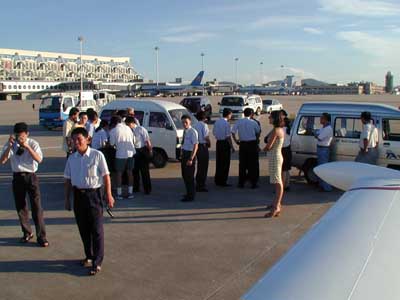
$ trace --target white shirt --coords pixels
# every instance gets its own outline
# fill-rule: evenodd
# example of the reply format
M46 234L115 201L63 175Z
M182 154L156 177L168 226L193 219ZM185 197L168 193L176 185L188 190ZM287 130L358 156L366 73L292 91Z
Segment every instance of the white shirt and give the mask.
M148 132L145 128L139 125L132 129L135 137L135 148L140 149L138 148L142 148L146 146L146 141L147 143L150 139Z
M217 140L225 140L231 136L231 127L227 119L225 118L219 118L215 123L213 129L213 134Z
M283 127L284 135L284 141L282 147L285 148L290 146L290 134L287 133L287 127Z
M193 151L194 145L197 144L198 144L198 134L196 130L192 127L190 127L184 131L184 138L182 146L182 149L188 151Z
M234 125L232 129L232 133L237 134L238 132L239 136L239 140L244 142L247 141L254 141L257 139L257 135L259 134L261 130L258 124L253 120L248 117L245 117L245 118L238 120Z
M329 147L332 141L333 137L333 130L330 124L326 126L319 129L317 136L317 145L320 146L325 147Z
M108 175L109 171L107 165L104 155L99 151L88 147L87 151L82 155L77 151L68 157L64 172L64 178L71 180L71 184L75 187L81 189L95 189L101 187L103 184L103 176Z
M375 148L378 142L378 131L375 126L370 123L363 125L363 129L360 136L359 146L363 149L364 147L364 139L367 139L368 141L368 148Z
M136 152L134 145L134 141L135 141L133 132L131 128L120 122L117 126L110 131L110 144L116 147L116 158L120 159L124 159L128 158L133 157Z
M202 121L200 121L194 125L193 128L197 131L198 135L198 140L199 144L206 144L206 142L205 138L209 136L209 129L207 124Z
M28 150L24 149L24 151L21 155L17 155L16 153L19 147L19 146L15 141L9 153L8 159L10 159L11 168L13 172L24 172L35 173L38 169L38 163L32 157ZM42 160L43 156L41 149L39 145L35 140L28 138L27 141L28 145L39 155ZM2 153L8 148L9 143L7 142L3 148Z
M93 136L91 146L93 149L97 149L97 150L105 146L109 139L109 134L103 129L101 129L96 132L97 131L95 131Z
M67 137L70 138L73 127L75 123L75 122L68 118L64 123L63 126L63 150L66 152L70 151L69 150L66 140Z

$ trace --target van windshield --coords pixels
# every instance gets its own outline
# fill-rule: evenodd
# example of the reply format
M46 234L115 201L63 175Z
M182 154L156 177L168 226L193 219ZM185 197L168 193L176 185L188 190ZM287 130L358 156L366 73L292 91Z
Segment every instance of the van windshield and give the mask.
M226 106L244 106L244 103L243 98L239 97L224 97L221 102L221 105Z
M57 96L52 96L54 97L47 97L43 98L40 105L40 109L41 111L54 112L59 112L60 110L61 97Z
M190 117L190 113L185 109L175 109L173 110L169 110L170 115L175 125L176 129L184 129L182 124L181 119L183 115L189 115ZM194 124L194 117L192 117L192 125ZM196 123L197 123L197 119L195 122Z

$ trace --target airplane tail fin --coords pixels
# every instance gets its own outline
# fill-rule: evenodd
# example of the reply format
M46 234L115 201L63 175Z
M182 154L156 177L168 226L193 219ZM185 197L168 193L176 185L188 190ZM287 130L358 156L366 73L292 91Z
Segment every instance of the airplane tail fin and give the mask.
M200 71L198 74L191 83L190 85L193 86L201 86L201 83L204 75L204 71Z

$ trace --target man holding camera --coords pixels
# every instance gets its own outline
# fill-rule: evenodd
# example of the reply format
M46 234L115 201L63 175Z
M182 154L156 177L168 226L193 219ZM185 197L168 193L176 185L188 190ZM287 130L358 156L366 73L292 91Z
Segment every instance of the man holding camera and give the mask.
M38 164L42 162L43 156L40 146L35 140L29 138L28 125L25 123L16 123L14 126L14 135L10 135L9 139L6 145L4 146L0 160L3 165L10 159L11 166L13 173L13 179L12 184L16 208L21 226L23 235L21 242L26 243L33 238L33 234L29 220L29 215L28 206L26 200L26 194L28 194L30 201L33 219L35 224L38 244L43 247L48 247L49 243L46 238L45 226L41 204L40 190L38 178L35 174L38 168Z

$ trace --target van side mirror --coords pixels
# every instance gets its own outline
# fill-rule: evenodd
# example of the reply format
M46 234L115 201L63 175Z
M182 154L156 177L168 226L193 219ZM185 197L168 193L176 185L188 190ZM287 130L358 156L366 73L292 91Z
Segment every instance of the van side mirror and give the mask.
M221 103L219 102L216 104L221 105ZM400 110L400 107L399 108Z
M248 106L249 105L248 101L246 104L245 102L245 106Z

